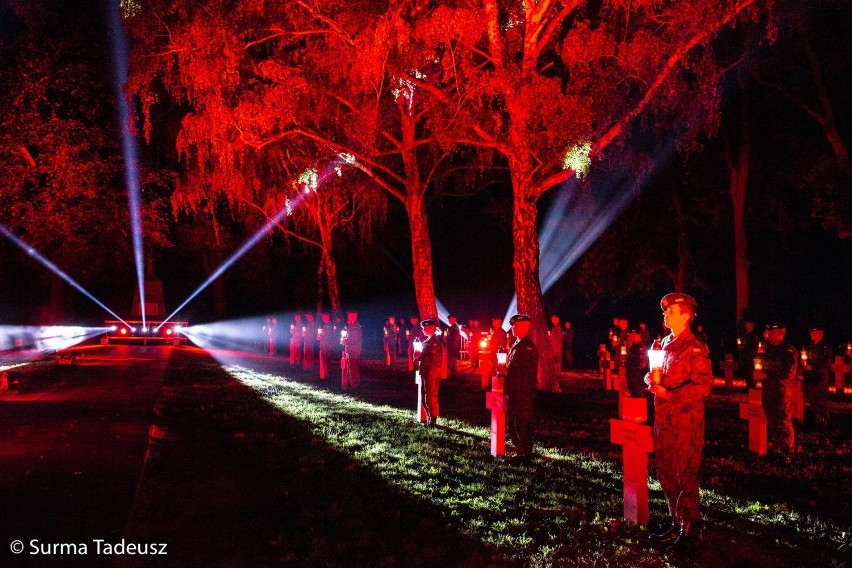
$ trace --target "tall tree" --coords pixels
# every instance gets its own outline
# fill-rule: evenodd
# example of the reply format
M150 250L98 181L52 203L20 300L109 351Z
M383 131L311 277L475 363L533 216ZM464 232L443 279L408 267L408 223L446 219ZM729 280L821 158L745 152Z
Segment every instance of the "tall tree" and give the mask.
M415 293L421 317L437 316L432 270L432 255L427 216L428 193L455 146L444 133L451 124L435 111L437 102L417 86L435 67L434 45L425 50L414 25L419 12L407 2L242 2L235 8L231 2L216 0L190 6L174 0L162 0L150 3L127 20L134 38L134 91L140 93L146 108L154 103L159 89L189 105L192 109L183 122L178 144L187 161L193 161L199 198L216 190L241 199L250 197L253 176L245 177L245 164L273 160L278 155L298 155L306 140L354 157L353 165L368 174L373 182L404 204L411 231Z
M712 42L719 32L745 19L758 19L759 0L700 0L695 2L619 1L594 2L549 0L520 3L483 0L469 10L447 9L445 33L448 46L445 64L460 70L463 80L455 85L454 98L465 111L471 140L499 151L508 162L514 195L515 284L519 309L533 316L533 339L547 351L546 330L539 278L539 251L536 230L537 203L544 193L587 168L590 160L605 151L613 142L624 143L623 133L638 120L654 116L659 128L671 128L673 137L684 132L696 133L702 125L712 130L718 121L719 83L724 70L714 60ZM544 364L540 370L540 388L558 389L557 377Z
M30 244L57 263L74 278L86 284L107 273L112 278L131 267L127 206L122 178L115 102L111 94L106 30L97 4L68 1L10 3L13 13L4 15L0 48L3 64L0 68L0 98L5 102L0 118L0 195L3 205L0 221L19 233ZM53 287L53 312L60 318L63 312L61 287ZM162 237L159 215L148 226Z

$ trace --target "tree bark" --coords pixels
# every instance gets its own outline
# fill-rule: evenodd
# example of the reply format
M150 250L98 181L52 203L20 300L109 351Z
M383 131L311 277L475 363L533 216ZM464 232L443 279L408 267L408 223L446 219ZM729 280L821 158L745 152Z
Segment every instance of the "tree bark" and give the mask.
M320 240L322 247L322 257L320 270L324 271L327 284L327 289L332 316L341 316L340 290L337 275L336 261L333 254L333 228L318 225L320 233ZM318 306L318 311L321 311L321 306L322 300L320 295Z
M513 180L514 186L513 190L514 200L513 229L514 255L513 264L515 285L519 312L529 315L533 321L529 335L539 350L539 368L537 384L539 390L561 391L558 378L553 362L553 354L547 333L547 319L544 313L539 275L539 243L536 228L537 212L536 199L527 195L526 189L520 180Z
M728 162L730 177L729 193L731 197L733 212L735 284L736 294L736 318L749 306L749 265L747 236L744 217L745 197L748 183L750 148L750 139L746 121L744 116L742 122L742 135L740 151L736 158L731 157L729 152ZM746 113L745 107L742 113Z
M406 200L405 204L410 226L415 295L421 320L438 317L435 296L430 235L423 192L418 188L409 188L406 194Z

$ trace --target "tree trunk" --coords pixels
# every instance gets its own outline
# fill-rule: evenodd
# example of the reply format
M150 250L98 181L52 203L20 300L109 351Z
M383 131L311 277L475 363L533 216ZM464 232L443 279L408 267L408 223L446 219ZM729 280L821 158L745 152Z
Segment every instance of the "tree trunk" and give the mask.
M336 262L333 255L333 236L332 229L320 225L319 227L322 250L321 270L324 270L327 283L327 288L332 316L341 316L340 290L337 274ZM321 298L319 308L321 311Z
M325 249L323 251L322 257L318 265L317 274L317 294L316 313L318 314L322 313L323 305L324 288L323 285L323 276L325 269L325 256L326 258Z
M729 190L732 202L733 212L735 281L736 295L736 313L738 318L749 305L749 263L747 247L747 236L744 218L745 196L748 183L750 147L749 131L744 119L742 125L743 130L742 143L739 154L735 159L729 159L730 181Z
M553 363L553 354L547 332L547 319L544 313L539 275L539 243L536 229L537 211L536 200L526 195L526 188L520 185L520 181L514 180L514 193L513 234L514 252L513 267L518 309L520 313L524 313L530 316L532 320L530 335L539 352L539 368L537 384L539 390L549 389L553 392L560 392L559 378Z
M421 319L429 319L438 317L434 289L432 257L430 235L423 193L419 188L409 188L406 197L406 210L410 224L413 267L413 276L416 300Z

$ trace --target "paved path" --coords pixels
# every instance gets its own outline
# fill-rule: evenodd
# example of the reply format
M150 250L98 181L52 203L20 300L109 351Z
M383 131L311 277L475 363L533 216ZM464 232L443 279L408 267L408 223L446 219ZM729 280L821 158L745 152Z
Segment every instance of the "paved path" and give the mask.
M145 455L154 406L160 395L172 348L164 346L112 346L90 348L76 366L63 366L55 369L59 380L32 393L7 392L0 395L0 566L23 566L112 565L111 557L94 555L98 538L106 543L119 542L122 537ZM66 554L44 555L41 546L75 544L60 550ZM13 540L24 542L24 553L17 555L11 553ZM86 556L69 554L72 550L80 551L80 543L88 548ZM38 540L39 554L33 555L32 540Z

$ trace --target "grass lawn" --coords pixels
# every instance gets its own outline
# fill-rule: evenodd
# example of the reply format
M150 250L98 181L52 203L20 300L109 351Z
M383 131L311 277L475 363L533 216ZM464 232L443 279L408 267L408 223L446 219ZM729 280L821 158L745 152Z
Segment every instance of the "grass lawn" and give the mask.
M169 564L335 566L849 566L852 519L850 408L846 403L832 417L829 430L822 433L801 426L796 437L803 450L792 466L783 467L747 452L747 424L739 419L735 397L715 393L707 403L707 440L702 478L702 506L707 524L695 555L685 559L659 553L649 545L646 529L622 520L621 447L609 442L609 419L617 414L617 395L580 383L559 394L540 393L537 403L535 460L527 467L496 460L489 455L489 416L476 378L447 380L441 389L442 427L428 430L414 420L416 393L412 378L402 370L390 371L378 362L364 364L362 390L356 398L339 392L339 381L321 381L276 359L215 360L199 350L175 350L151 435L151 446L127 534L136 541L171 542ZM665 506L651 466L651 518L662 518Z

